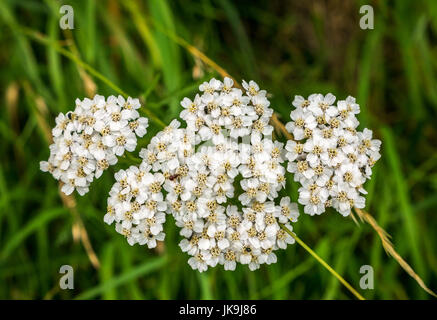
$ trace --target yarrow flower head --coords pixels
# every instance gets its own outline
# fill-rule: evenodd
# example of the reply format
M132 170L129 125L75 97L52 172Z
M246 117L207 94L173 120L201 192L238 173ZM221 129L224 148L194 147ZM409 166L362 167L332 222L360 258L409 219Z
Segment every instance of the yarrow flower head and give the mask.
M317 215L323 213L327 207L332 207L345 216L349 215L352 207L364 208L365 200L362 194L367 194L363 187L366 180L371 178L373 166L380 156L381 141L372 138L372 131L366 128L363 132L356 131L359 124L356 116L361 110L354 97L348 97L335 103L336 97L331 94L312 94L306 99L301 96L296 96L293 102L295 109L290 114L291 122L287 123L286 128L293 136L295 140L289 140L286 145L286 157L289 161L287 170L294 174L294 180L300 182L298 202L304 205L304 212L310 215Z
M132 152L137 146L137 136L141 137L145 135L148 124L148 119L139 116L138 110L141 106L138 99L111 96L107 99L97 94L93 99L76 100L76 109L65 114L60 113L56 119L56 125L52 130L53 142L50 146L50 155L48 161L40 161L41 170L52 174L55 179L62 181L62 191L69 196L75 189L81 196L89 191L89 186L95 178L99 178L104 170L117 162L117 156L121 156L125 151Z
M380 141L372 138L372 130L357 131L360 108L352 96L336 103L333 95L312 94L307 99L296 95L286 129L294 137L285 144L272 140L273 127L269 124L273 113L266 91L253 81L243 81L241 87L236 87L232 79L225 77L223 81L213 79L200 85L198 94L191 98L186 97L181 101L183 123L176 119L151 139L149 144L139 152L142 164L115 172L115 182L110 190L104 222L115 227L116 232L122 234L130 245L138 244L153 248L165 239L164 226L167 215L171 215L179 229L181 250L189 255L188 263L192 268L201 272L221 264L225 270L234 270L239 262L256 271L262 264L271 264L277 261L275 250L284 249L295 241L289 233L299 216L298 205L280 194L285 185L285 170L293 173L295 181L300 183L298 202L304 206L304 212L310 215L319 215L331 206L346 217L353 207L364 208L365 202L363 184L371 177L373 164L380 158ZM144 137L149 121L139 115L140 104L138 99L111 96L107 99L97 94L93 99L76 100L76 110L57 116L48 161L40 161L40 170L49 172L62 183L62 191L67 195L76 190L81 195L85 194L94 178L99 178L105 169L117 162L120 155L136 150L137 137Z
M139 243L154 247L157 240L163 240L162 225L165 219L163 212L173 216L183 238L179 245L190 257L188 263L194 269L204 271L219 264L227 270L235 270L237 263L247 264L252 271L262 264L276 262L275 250L284 248L295 240L281 228L279 223L286 224L291 231L290 222L298 219L297 205L287 197L278 200L278 193L285 185L284 151L282 143L272 141L271 136L273 128L268 124L273 111L264 90L260 90L256 82L243 83L244 91L235 87L232 79L226 77L223 82L213 79L200 85L198 94L192 99L184 98L181 103L183 110L179 116L186 122L185 128L176 120L152 138L150 144L139 153L143 161L141 165L118 173L108 201L108 212L104 219L108 223L116 222L116 230L124 234L130 244ZM128 179L131 171L140 172L142 177L153 177L139 183L133 178ZM152 233L145 219L152 219L158 224ZM153 210L147 209L149 200L153 200ZM232 200L236 198L241 202L238 207ZM138 211L132 212L132 203L139 203L133 207ZM238 190L242 190L240 195L236 194Z

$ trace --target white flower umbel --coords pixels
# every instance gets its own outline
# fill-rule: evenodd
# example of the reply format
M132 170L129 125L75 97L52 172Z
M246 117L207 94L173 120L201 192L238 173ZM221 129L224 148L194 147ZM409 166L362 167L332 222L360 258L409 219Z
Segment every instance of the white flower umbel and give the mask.
M141 151L141 157L156 170L161 170L166 178L164 186L167 193L168 212L172 213L177 225L181 228L180 235L184 237L180 244L181 249L190 255L188 262L193 269L204 271L219 264L224 266L225 270L235 270L237 263L246 264L252 270L259 268L260 264L277 262L274 251L295 241L292 237L280 230L279 222L296 221L298 216L297 205L290 203L290 198L278 199L278 191L284 187L283 144L272 141L270 135L273 128L268 123L273 112L264 90L260 90L256 82L243 83L244 90L235 87L231 79L225 78L223 82L213 79L202 84L194 99L184 98L181 103L184 109L179 116L186 121L186 129L179 129L179 124L170 130L174 136L170 139L164 139L162 132L153 138L148 148ZM241 208L231 204L231 200L239 198ZM237 187L242 191L241 195L236 194ZM180 143L182 138L191 143Z
M161 226L164 220L163 211L172 215L183 239L179 244L180 248L190 256L188 262L191 267L201 272L221 264L227 270L235 270L237 263L249 265L250 270L255 270L262 264L276 263L275 250L284 248L295 240L280 228L279 223L288 223L298 218L297 205L288 198L278 199L278 192L285 186L285 169L283 165L283 144L271 140L272 127L268 124L273 111L264 91L253 81L243 83L244 90L235 88L232 80L226 77L223 82L213 79L199 86L200 91L193 99L185 98L180 102L183 109L180 116L186 123L185 128L176 120L152 138L150 144L139 152L143 161L140 168L133 167L118 173L108 201L108 213L104 219L109 223L116 222L116 230L125 235L129 243L147 244L151 248L164 237ZM137 174L143 171L141 183L128 178L134 170ZM147 208L151 200L155 201L152 211ZM156 225L152 228L147 221L153 218ZM133 208L140 208L132 213L132 203L136 203ZM236 199L240 206L234 206ZM239 195L236 190L242 190Z
M287 170L294 174L294 180L299 182L302 186L299 190L299 201L304 207L304 212L310 215L317 215L325 212L325 207L332 207L345 216L349 215L352 207L365 208L365 198L359 194L366 194L363 186L365 181L371 177L371 169L380 156L381 141L372 138L372 130L366 129L362 132L356 131L359 123L355 115L360 112L360 108L353 97L348 97L334 105L336 97L329 93L325 96L318 94L312 94L306 99L301 96L296 96L293 102L294 109L290 115L292 121L286 124L286 128L293 136L295 140L289 140L285 146L286 152L285 156L289 161Z
M123 155L125 151L132 152L137 144L137 136L141 137L145 135L148 124L148 119L139 116L137 109L141 107L139 100L130 98L126 100L121 96L111 96L106 99L102 96L97 95L92 99L76 100L75 110L64 115L60 113L56 119L56 126L52 129L53 143L50 147L50 155L48 161L40 161L40 170L50 172L55 179L62 181L62 191L69 196L75 189L81 195L87 193L90 185L94 178L99 178L104 170L117 162L117 156Z

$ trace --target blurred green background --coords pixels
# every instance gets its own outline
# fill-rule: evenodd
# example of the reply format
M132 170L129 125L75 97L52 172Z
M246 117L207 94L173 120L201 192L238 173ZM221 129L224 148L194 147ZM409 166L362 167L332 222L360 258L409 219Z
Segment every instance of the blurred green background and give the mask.
M331 92L343 100L349 94L356 97L362 109L360 116L361 126L373 129L376 137L382 140L382 158L376 165L372 179L365 187L369 191L366 208L389 233L396 248L431 288L437 289L437 148L436 114L437 110L437 1L240 1L222 0L78 1L1 0L0 8L0 299L56 299L79 298L128 299L352 299L352 295L301 247L296 244L278 254L278 263L252 272L240 265L235 272L224 272L221 266L202 274L191 270L177 244L180 237L171 217L167 219L165 245L155 250L129 245L112 227L103 223L107 195L113 182L113 172L130 164L125 158L93 183L90 192L83 197L75 196L78 205L70 211L59 197L57 182L48 174L39 171L39 161L47 159L49 152L45 131L53 126L56 114L72 109L75 99L98 93L104 95L119 94L103 79L108 79L131 96L145 98L148 115L154 115L148 135L142 140L136 152L160 129L160 122L169 123L180 111L179 100L194 94L199 83L219 74L188 50L199 50L240 81L253 79L271 94L272 105L284 123L288 120L293 95ZM319 217L301 216L295 227L296 233L368 299L425 299L430 297L400 267L396 261L386 255L374 230L367 224L356 225L352 220L330 211ZM59 267L65 264L73 266L75 290L59 290ZM359 7L371 3L375 14L374 30L360 30ZM363 264L374 267L374 290L359 290L360 268ZM74 30L61 30L59 8L63 3L74 7ZM85 231L100 263L100 268L94 267L81 240ZM288 176L287 192L296 199L297 187ZM188 48L177 36L193 46Z

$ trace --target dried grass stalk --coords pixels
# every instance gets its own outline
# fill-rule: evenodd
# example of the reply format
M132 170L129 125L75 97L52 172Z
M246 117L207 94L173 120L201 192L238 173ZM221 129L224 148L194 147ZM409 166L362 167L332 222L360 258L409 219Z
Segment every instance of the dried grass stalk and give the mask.
M437 298L437 294L427 287L423 281L417 273L413 269L397 252L394 248L392 243L389 238L391 238L389 234L381 227L378 224L374 218L368 213L358 208L354 208L356 213L361 220L366 222L372 226L372 227L377 233L382 243L384 249L387 254L393 257L406 272L428 293L433 296Z

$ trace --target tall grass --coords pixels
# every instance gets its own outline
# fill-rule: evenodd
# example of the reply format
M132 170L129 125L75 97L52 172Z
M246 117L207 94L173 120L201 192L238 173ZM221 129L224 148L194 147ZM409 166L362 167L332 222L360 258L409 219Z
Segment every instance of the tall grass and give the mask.
M129 159L123 160L94 183L86 197L75 197L75 215L59 195L57 181L39 171L39 160L48 158L47 135L57 113L71 109L75 98L98 93L108 95L122 92L142 98L151 121L149 133L137 148L147 145L149 138L180 113L179 100L194 93L199 82L220 74L195 53L203 52L215 63L239 80L252 78L272 94L271 103L283 123L289 118L292 95L331 92L343 98L348 94L356 96L362 107L361 124L374 129L375 135L383 141L383 158L377 163L373 177L366 187L369 191L366 209L391 236L394 246L431 288L437 288L437 258L436 254L437 164L436 137L437 86L436 71L437 2L429 1L374 2L375 30L360 30L358 23L360 2L325 1L287 2L219 1L205 0L197 2L153 0L147 1L74 1L75 30L64 31L59 28L58 1L19 1L5 0L0 2L0 82L1 86L0 131L0 298L62 298L149 299L198 298L247 299L258 298L281 299L348 299L354 297L296 244L278 255L278 263L253 272L240 265L234 273L215 268L201 275L191 270L177 245L180 236L171 218L166 222L167 237L164 246L152 251L138 246L132 247L102 221L114 171L128 165ZM357 224L332 211L316 218L301 217L293 230L355 288L359 288L360 266L367 264L373 266L375 273L375 290L358 290L365 298L386 299L430 298L399 265L384 252L379 237L368 224ZM71 264L75 271L75 290L59 290L60 265ZM99 262L94 264L84 238L85 233ZM288 176L287 191L296 197L296 186ZM193 46L186 51L175 35Z

